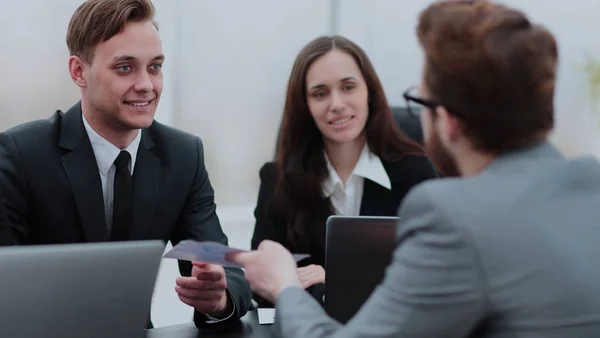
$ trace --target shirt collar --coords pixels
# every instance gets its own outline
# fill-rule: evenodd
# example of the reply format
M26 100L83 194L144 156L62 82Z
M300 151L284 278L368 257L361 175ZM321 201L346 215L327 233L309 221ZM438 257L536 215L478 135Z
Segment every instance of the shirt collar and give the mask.
M367 144L365 143L351 176L356 176L368 179L390 190L391 190L391 182L380 158L375 154L371 152ZM326 153L324 154L329 174L329 175L323 183L323 190L325 197L330 197L333 193L337 185L342 183L341 179L333 167Z
M325 180L322 185L323 193L326 198L330 197L333 193L337 185L343 185L341 179L332 165L325 151L324 154L329 174Z
M114 162L121 151L120 149L105 139L92 129L84 115L83 117L83 122L92 146L96 159L99 170L103 175L107 174L109 169ZM133 174L134 167L136 160L137 152L141 139L141 130L139 130L133 141L123 150L128 151L131 157L131 161L129 166L131 174Z

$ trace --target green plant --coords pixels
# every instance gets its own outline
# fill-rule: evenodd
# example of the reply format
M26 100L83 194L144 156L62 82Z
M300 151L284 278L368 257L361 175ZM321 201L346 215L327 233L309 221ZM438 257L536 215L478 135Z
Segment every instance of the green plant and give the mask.
M600 98L600 63L590 58L588 59L584 68L584 72L586 73L589 92L591 98L594 103L598 102Z
M599 129L600 127L600 116L599 112L600 94L600 62L597 61L590 57L588 59L583 69L586 75L587 79L587 83L589 95L591 101L592 107L591 106L592 113L594 113L598 116L599 120Z

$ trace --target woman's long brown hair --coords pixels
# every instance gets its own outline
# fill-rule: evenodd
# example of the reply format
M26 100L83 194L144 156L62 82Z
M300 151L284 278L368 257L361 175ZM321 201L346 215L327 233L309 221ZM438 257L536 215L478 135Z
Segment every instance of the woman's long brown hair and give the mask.
M365 80L368 89L369 113L365 128L367 142L371 151L385 161L395 161L408 154L424 154L422 147L403 134L397 127L380 81L370 61L363 50L353 42L341 36L323 36L315 39L302 49L296 59L289 79L284 108L281 133L277 150L277 181L274 202L275 211L285 223L288 239L294 250L320 256L322 253L326 218L333 213L331 205L324 202L324 196L322 192L322 182L329 176L323 151L323 138L312 117L307 103L306 86L306 73L310 66L319 58L334 49L347 53L354 58Z

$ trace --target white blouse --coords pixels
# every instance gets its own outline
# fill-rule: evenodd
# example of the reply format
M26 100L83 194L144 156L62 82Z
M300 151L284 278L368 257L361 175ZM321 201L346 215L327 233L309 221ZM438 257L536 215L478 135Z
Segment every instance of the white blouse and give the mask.
M391 182L379 157L371 152L366 143L352 173L347 180L345 186L333 167L326 153L325 157L330 176L323 182L322 187L325 198L329 197L337 215L346 216L358 216L360 212L364 183L365 178L370 180L390 190L391 190Z

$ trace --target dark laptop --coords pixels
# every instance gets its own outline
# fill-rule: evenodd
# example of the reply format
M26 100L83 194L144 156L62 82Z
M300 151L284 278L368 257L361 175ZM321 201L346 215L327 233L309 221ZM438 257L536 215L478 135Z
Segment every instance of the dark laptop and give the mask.
M326 223L326 246L325 259L326 285L324 305L327 314L341 323L345 323L353 317L379 283L383 280L385 271L391 260L391 256L396 244L395 235L398 217L374 217L360 216L356 217L330 216Z
M161 259L165 246L164 241L122 242L46 245L4 247L0 248L0 337L89 338L140 338L145 336L145 327L150 314L152 296Z

